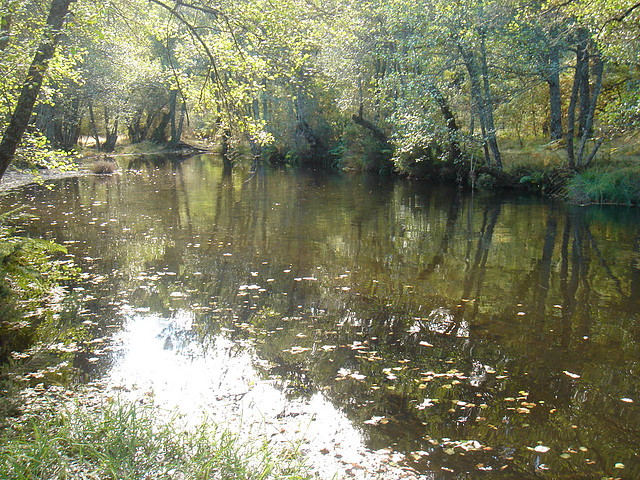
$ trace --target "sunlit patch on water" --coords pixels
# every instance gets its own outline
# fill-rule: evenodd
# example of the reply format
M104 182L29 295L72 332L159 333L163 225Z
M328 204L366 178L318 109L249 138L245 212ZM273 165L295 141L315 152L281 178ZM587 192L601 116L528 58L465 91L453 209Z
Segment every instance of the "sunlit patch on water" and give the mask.
M163 410L181 415L187 425L194 425L205 419L211 420L249 439L267 438L274 447L298 449L306 455L309 464L324 478L331 478L337 473L348 471L351 478L367 478L378 473L386 478L431 478L388 464L403 459L403 455L389 450L373 452L365 446L366 439L362 430L357 427L319 391L308 398L291 398L286 393L287 382L270 378L257 368L266 362L259 358L251 346L240 344L220 335L204 340L198 338L193 328L194 316L190 311L179 311L171 319L153 315L130 315L115 339L113 365L107 375L107 386L141 401L152 401Z

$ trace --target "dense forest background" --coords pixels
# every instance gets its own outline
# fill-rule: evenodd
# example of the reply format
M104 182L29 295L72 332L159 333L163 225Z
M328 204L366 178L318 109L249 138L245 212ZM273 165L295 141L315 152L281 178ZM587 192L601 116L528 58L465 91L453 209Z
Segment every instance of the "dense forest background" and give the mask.
M176 148L184 139L206 139L226 150L247 151L270 162L312 163L383 172L394 170L415 175L427 174L435 166L449 165L457 174L474 169L508 182L499 172L520 170L519 179L532 179L521 158L531 158L530 146L543 146L549 154L544 159L572 170L583 171L595 160L611 161L620 145L615 140L631 141L640 123L640 4L629 0L472 1L408 0L362 1L268 0L215 1L207 0L21 1L3 0L0 11L0 120L3 132L3 163L10 161L7 141L17 139L11 124L19 113L26 128L20 138L17 161L48 163L50 149L69 151L88 145L109 153L121 142L147 142Z

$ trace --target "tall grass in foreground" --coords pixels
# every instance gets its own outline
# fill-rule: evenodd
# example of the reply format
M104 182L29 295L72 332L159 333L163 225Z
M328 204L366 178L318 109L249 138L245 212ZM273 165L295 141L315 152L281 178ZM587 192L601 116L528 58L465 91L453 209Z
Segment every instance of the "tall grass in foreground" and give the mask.
M567 189L568 199L576 203L585 204L593 203L604 204L640 205L640 172L637 168L604 169L592 169L574 176L569 182Z
M146 479L238 479L311 479L311 475L307 473L295 454L274 454L263 441L256 440L256 444L243 443L237 436L205 423L187 431L177 427L176 421L160 422L155 408L118 400L93 409L76 408L69 412L33 419L27 424L14 427L0 436L0 479L104 479L123 480Z

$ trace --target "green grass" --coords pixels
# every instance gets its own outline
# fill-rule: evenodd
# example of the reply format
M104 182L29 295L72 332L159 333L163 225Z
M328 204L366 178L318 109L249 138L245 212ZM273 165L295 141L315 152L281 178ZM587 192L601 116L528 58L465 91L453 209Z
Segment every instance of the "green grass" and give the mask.
M634 167L620 168L610 167L608 168L594 168L574 176L569 182L567 190L568 199L573 202L581 204L595 204L640 205L640 169Z
M0 436L0 479L111 479L115 480L154 479L257 479L311 479L295 452L274 454L263 440L246 443L235 435L206 422L187 430L181 428L179 418L160 422L157 408L117 399L95 407L77 407L63 413L52 413L47 416L36 416L26 423L13 426Z

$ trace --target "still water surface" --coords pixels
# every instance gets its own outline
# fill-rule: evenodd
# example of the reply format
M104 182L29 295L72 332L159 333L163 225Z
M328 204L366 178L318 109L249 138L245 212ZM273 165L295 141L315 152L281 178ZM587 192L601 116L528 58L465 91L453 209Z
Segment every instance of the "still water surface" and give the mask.
M24 226L29 233L63 243L87 275L70 293L69 305L96 339L76 361L89 378L105 378L112 385L223 423L239 422L245 431L260 432L275 442L294 444L304 437L301 448L320 472L371 478L377 470L381 476L422 474L425 478L550 478L640 478L640 213L638 209L573 207L528 198L469 195L444 187L350 175L330 175L312 172L225 170L217 158L203 155L184 162L135 160L116 177L67 179L42 187L25 187L2 198L3 208L23 204L35 217Z

